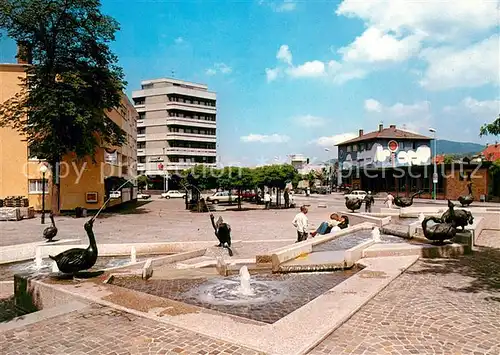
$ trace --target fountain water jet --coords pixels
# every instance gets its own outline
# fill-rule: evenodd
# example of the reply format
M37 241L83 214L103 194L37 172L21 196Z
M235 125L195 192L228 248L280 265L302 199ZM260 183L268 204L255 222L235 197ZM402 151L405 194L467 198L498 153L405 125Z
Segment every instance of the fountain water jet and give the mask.
M424 218L425 220L425 215L421 212L418 217L418 222L421 222L419 223L423 222Z
M136 248L133 246L132 245L131 252L131 256L130 261L131 263L135 263L137 262L136 255Z
M35 266L36 270L40 270L41 269L43 264L42 253L42 249L41 247L37 247L35 251L35 257L34 262L35 260Z
M248 269L246 265L245 265L240 268L239 274L240 280L240 285L238 289L238 291L242 294L247 296L251 296L255 294L251 286L250 281L250 275Z
M373 241L377 242L381 242L380 231L378 227L374 227L371 234L372 234Z
M56 262L54 260L52 263L52 272L54 273L58 273L59 271L59 269Z

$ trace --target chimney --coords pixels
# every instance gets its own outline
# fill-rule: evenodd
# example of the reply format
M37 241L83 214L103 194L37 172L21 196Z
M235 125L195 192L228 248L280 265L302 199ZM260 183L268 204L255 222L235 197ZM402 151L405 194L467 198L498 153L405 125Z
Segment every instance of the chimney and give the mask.
M32 55L31 51L25 42L18 42L17 45L17 54L16 56L18 65L19 64L32 64Z
M391 130L392 129L396 129L396 125L390 125Z
M378 129L380 133L383 129L383 124L379 124L379 129Z
M363 136L363 131L364 133L363 129L359 129L359 137Z

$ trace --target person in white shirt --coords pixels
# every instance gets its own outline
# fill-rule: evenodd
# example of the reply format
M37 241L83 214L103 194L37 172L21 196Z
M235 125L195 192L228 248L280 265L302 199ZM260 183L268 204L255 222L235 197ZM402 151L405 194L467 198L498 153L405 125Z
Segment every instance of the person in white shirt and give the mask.
M308 237L308 223L309 225L308 219L306 215L308 211L307 207L305 206L301 206L300 210L301 212L296 215L292 222L292 224L296 227L297 231L297 242L305 241Z
M390 210L392 207L393 202L394 198L391 193L388 193L388 194L384 202L384 204L385 202Z
M264 197L265 209L269 209L270 204L271 200L271 196L267 190L264 195Z

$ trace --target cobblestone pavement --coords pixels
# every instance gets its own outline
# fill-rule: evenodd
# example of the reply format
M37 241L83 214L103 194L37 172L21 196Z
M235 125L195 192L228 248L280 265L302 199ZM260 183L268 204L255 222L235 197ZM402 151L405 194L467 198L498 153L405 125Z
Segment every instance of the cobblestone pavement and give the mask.
M476 355L487 354L495 355L500 354L500 249L483 248L473 254L457 259L421 259L367 304L349 320L309 353L314 355L325 354L360 354L371 355L394 354L444 354L472 354Z
M227 279L223 282L219 280L214 283L203 278L189 279L152 280L144 281L138 278L117 278L113 280L113 284L135 290L230 314L266 323L274 323L335 286L360 270L347 270L331 273L295 274L272 275L268 274L258 274L252 275L252 285L255 290L255 296L247 296L249 302L243 304L236 302L239 296L232 296L232 291L236 291L240 285L239 276L235 276ZM206 297L207 292L211 295L212 300Z
M5 355L32 354L76 355L161 354L232 354L250 355L262 353L164 324L101 306L94 305L83 310L52 318L21 328L0 333L0 345L1 353Z

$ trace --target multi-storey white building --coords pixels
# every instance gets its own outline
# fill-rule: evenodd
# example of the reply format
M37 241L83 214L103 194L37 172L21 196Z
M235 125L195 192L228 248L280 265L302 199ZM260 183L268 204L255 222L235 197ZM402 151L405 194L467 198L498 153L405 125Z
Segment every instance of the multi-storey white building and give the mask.
M156 186L164 180L166 172L170 175L192 167L197 164L204 164L215 167L216 161L216 93L208 91L208 86L174 79L156 79L142 81L142 89L133 92L134 105L139 115L137 123L137 141L138 173L147 175ZM162 188L161 184L158 188Z

